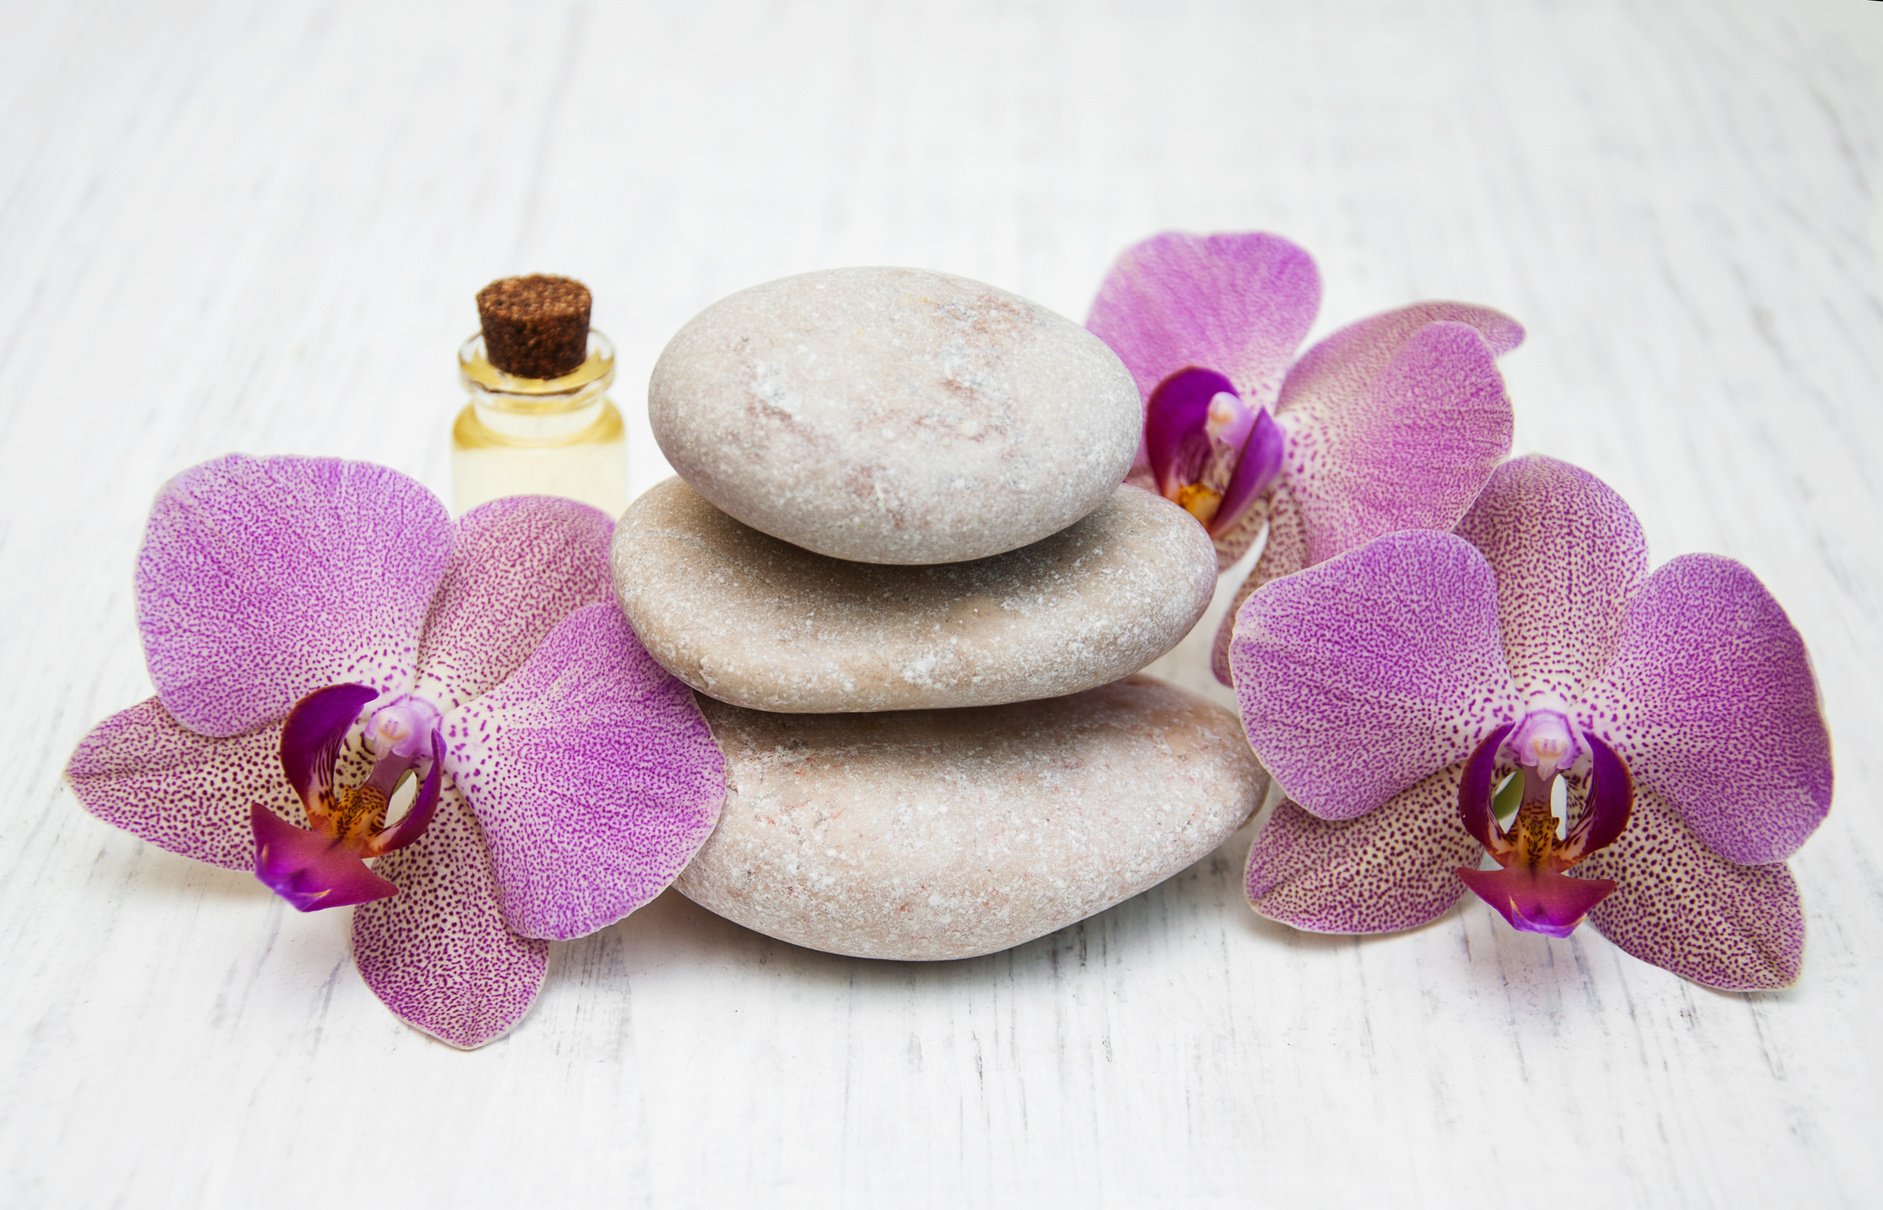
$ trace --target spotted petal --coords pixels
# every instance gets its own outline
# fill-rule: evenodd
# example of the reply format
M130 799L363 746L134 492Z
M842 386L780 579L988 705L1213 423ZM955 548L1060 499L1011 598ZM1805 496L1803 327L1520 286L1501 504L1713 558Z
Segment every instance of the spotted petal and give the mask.
M421 678L418 691L447 711L490 690L524 663L548 633L575 610L613 598L608 557L613 520L590 506L554 497L528 496L500 499L475 508L453 523L449 565L424 628L419 657Z
M1498 577L1500 625L1515 680L1525 695L1550 690L1572 701L1612 658L1628 597L1647 570L1647 546L1640 525L1626 502L1600 479L1570 464L1535 455L1515 459L1497 468L1456 531L1482 551Z
M321 686L358 680L385 690L408 680L423 617L443 572L448 549L448 522L444 508L423 486L388 468L336 459L231 455L187 470L165 485L153 506L136 572L138 616L150 672L165 708L188 729L211 736L234 736L282 719L299 698Z
M1101 285L1087 321L1088 328L1114 350L1133 375L1145 400L1166 377L1189 366L1227 374L1239 396L1253 407L1272 403L1292 356L1311 326L1320 301L1319 275L1308 253L1283 238L1262 233L1198 235L1166 232L1131 247L1119 258Z
M1708 848L1671 805L1641 784L1627 829L1613 845L1593 855L1576 870L1585 877L1613 879L1617 889L1590 912L1589 922L1629 954L1706 986L1735 991L1781 988L1796 981L1802 965L1804 930L1802 906L1795 882L1784 864L1735 864Z
M1456 801L1460 767L1453 766L1433 774L1363 816L1345 820L1321 819L1287 800L1279 804L1253 843L1245 875L1245 891L1257 913L1301 929L1329 933L1374 933L1414 928L1445 914L1465 891L1454 870L1462 863L1474 862L1481 850L1459 823Z
M1339 331L1313 347L1288 374L1276 412L1289 444L1282 474L1298 500L1306 526L1310 562L1317 562L1388 532L1411 528L1453 529L1509 448L1512 428L1511 405L1494 358L1521 339L1521 328L1497 312L1461 304L1428 303L1381 315Z
M1248 737L1259 759L1291 799L1322 818L1346 820L1365 813L1470 754L1484 734L1513 715L1512 687L1497 633L1495 587L1489 568L1475 549L1456 536L1428 531L1395 533L1292 576L1266 584L1241 609L1230 651L1234 683Z
M1645 793L1651 791L1705 846L1729 861L1751 866L1780 861L1797 849L1829 812L1833 782L1830 742L1804 643L1778 603L1749 570L1732 560L1708 554L1675 558L1649 576L1627 603L1611 666L1589 694L1596 731L1609 739Z
M374 871L398 887L396 895L356 907L353 919L354 960L368 986L401 1020L456 1047L475 1048L498 1038L524 1018L541 988L547 965L548 943L517 936L504 925L488 856L474 816L455 790L446 790L430 827L414 843L379 860Z
M82 740L68 762L65 776L84 809L103 821L172 852L233 870L252 871L256 857L250 823L250 804L261 804L285 819L303 825L307 816L278 765L279 727L266 727L242 736L213 738L197 734L172 718L155 697L107 718Z
M558 627L524 666L496 690L446 720L450 769L477 813L487 838L505 917L524 936L561 939L590 933L632 912L666 888L712 832L725 794L723 758L689 690L653 662L613 603L581 609Z

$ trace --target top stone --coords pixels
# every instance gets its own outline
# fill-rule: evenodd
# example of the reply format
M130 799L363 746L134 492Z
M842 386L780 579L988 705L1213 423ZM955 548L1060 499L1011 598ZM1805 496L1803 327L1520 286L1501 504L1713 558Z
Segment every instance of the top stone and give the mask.
M821 554L869 563L932 564L983 558L1031 544L1078 521L1105 501L1129 470L1140 442L1142 406L1130 373L1102 342L1071 321L1009 293L966 279L911 268L849 268L810 273L752 287L714 303L675 334L653 370L648 410L655 438L679 475L712 504L753 529Z

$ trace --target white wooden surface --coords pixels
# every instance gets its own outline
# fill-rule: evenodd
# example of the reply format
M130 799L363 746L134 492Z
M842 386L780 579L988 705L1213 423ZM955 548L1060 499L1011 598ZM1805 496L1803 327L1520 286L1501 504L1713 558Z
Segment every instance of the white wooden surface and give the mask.
M1883 452L1883 5L1852 0L1395 0L1362 6L1305 3L572 4L0 3L0 1203L10 1206L672 1205L1857 1204L1879 1197L1883 1116L1883 822L1879 822ZM1637 505L1661 558L1696 548L1733 554L1766 576L1813 646L1842 760L1832 820L1795 860L1811 922L1805 981L1779 996L1715 996L1624 957L1587 929L1568 943L1512 933L1475 903L1416 935L1359 941L1297 936L1254 919L1237 892L1245 835L1173 882L1086 923L1001 956L935 967L845 961L766 941L670 897L604 934L560 948L535 1015L503 1044L464 1056L397 1025L352 973L341 916L300 918L244 878L163 855L82 816L58 782L65 754L93 720L148 693L127 589L147 499L166 474L225 450L338 452L386 461L443 488L455 344L474 324L470 294L490 276L544 268L582 275L621 350L639 486L665 472L637 409L640 384L667 334L713 297L786 272L846 263L920 263L1002 283L1078 317L1117 250L1160 228L1280 230L1309 246L1325 271L1328 326L1422 296L1498 304L1529 325L1530 343L1507 360L1523 449L1545 449L1597 470Z

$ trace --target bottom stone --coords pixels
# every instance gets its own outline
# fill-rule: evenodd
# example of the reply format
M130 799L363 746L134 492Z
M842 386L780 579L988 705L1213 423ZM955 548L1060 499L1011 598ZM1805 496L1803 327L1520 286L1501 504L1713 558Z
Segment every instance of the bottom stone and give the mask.
M1002 950L1076 922L1171 877L1208 853L1253 815L1267 783L1232 712L1162 681L1140 676L1070 696L1003 706L871 714L769 714L698 698L726 757L728 794L717 829L675 884L688 898L742 925L794 944L851 956L912 960L953 959Z

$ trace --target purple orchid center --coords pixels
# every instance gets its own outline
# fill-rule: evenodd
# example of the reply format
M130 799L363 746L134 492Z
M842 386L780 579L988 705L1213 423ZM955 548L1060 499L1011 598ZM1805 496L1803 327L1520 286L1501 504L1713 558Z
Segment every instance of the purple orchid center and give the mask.
M1145 436L1147 454L1159 492L1188 510L1214 536L1233 528L1274 483L1282 466L1283 432L1267 408L1245 404L1229 378L1215 371L1193 367L1175 372L1158 385L1148 401Z
M368 868L366 861L412 844L430 823L438 803L443 750L440 709L414 693L387 698L365 684L338 684L314 691L295 704L283 727L280 749L281 768L306 808L310 826L297 827L256 803L250 809L256 848L256 877L301 912L350 905L391 897L398 888ZM387 820L394 797L407 777L421 780L411 805L397 820ZM349 768L371 760L365 776L342 786L340 772L344 751Z
M1533 704L1516 724L1501 726L1485 738L1467 760L1458 797L1462 822L1500 867L1494 870L1457 869L1461 881L1517 929L1558 937L1568 936L1589 912L1616 888L1614 880L1574 878L1566 871L1621 837L1633 807L1633 783L1625 763L1602 741L1577 729L1566 711L1554 705ZM1553 807L1553 792L1559 776L1584 787L1583 807L1573 827L1565 827ZM1501 773L1519 779L1520 801L1508 826L1499 824L1493 801Z

